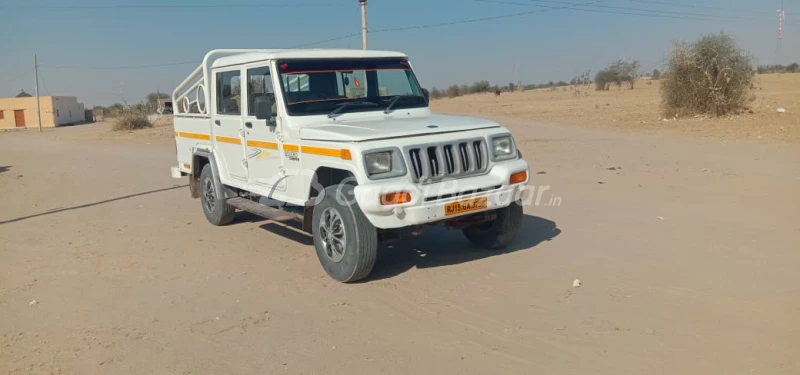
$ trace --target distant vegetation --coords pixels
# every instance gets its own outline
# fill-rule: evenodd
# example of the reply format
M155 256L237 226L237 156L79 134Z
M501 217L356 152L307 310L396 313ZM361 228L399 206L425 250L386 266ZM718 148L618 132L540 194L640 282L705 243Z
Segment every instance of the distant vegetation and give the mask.
M153 127L153 125L144 114L136 113L125 113L116 119L113 126L113 131L132 130L141 129Z
M145 100L139 103L131 105L124 105L120 103L115 103L109 106L94 106L93 108L95 115L99 115L102 117L117 117L131 113L145 115L155 113L157 106L157 99L169 99L171 97L165 93L150 93L146 95Z
M624 84L628 84L630 89L634 88L638 75L640 65L638 60L627 61L623 60L618 60L598 72L595 77L595 85L597 90L602 91L609 90L612 84L620 87Z
M662 107L665 117L705 114L718 116L740 112L745 109L753 83L754 70L751 57L739 47L731 36L722 33L703 36L693 43L677 43L668 58L667 76L661 85Z
M661 79L662 74L658 69L654 69L651 75L651 79L653 80L657 80Z
M431 99L452 98L471 94L484 93L523 91L529 90L566 87L572 84L564 81L543 83L539 84L522 85L511 83L505 86L491 85L489 81L481 80L469 85L465 84L459 85L452 85L445 89L441 89L434 87L430 90L430 95Z
M782 65L761 65L757 67L757 73L760 74L788 73L800 73L800 66L796 62L786 66Z

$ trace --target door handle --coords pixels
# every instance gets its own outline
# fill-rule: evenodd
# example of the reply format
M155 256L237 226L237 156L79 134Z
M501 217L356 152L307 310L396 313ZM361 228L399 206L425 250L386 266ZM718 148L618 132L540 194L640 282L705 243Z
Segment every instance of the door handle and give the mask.
M214 123L219 126L220 124L221 126L220 120L215 120Z
M248 128L252 128L253 125L252 122L246 122L245 125Z

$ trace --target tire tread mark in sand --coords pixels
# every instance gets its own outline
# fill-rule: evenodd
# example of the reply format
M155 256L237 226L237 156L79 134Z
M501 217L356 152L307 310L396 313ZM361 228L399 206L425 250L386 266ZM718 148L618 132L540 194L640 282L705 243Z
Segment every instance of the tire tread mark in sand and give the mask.
M453 327L453 323L480 335L464 338L480 346L497 348L496 353L501 354L510 359L530 365L540 365L544 362L537 362L529 359L532 352L541 355L541 348L528 345L503 336L493 332L509 328L500 322L474 313L467 310L463 307L448 301L444 304L406 288L401 287L394 284L384 283L385 287L381 288L381 293L369 294L372 297L381 299L383 303L413 320L424 321L424 319L418 319L418 311L434 317L440 317L440 311L435 311L425 307L405 295L410 295L419 300L423 300L432 305L436 304L444 307L441 315L448 319L439 319L434 323L428 325L440 329L445 329L456 335L464 337L464 331ZM578 347L574 345L567 346L536 336L535 338L545 345L556 348L563 353L557 358L548 355L547 361L557 360L568 363L574 360L577 351L582 358L590 358L595 356L595 351ZM497 345L487 344L485 338L491 338ZM392 288L401 289L404 293L395 292ZM391 294L391 298L387 298L387 294Z

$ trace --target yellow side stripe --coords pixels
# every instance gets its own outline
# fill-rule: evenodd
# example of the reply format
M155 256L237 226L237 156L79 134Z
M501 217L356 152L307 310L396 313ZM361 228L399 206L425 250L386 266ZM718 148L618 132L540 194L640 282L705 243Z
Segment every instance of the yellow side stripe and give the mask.
M272 149L277 150L279 145L275 142L260 141L252 140L248 140L247 142L247 146L255 147L259 148Z
M312 146L302 146L295 144L283 144L283 150L289 152L301 152L306 154L333 157L340 158L344 160L352 160L352 156L350 150ZM278 143L266 141L249 140L246 142L247 146L260 148L277 150L279 147ZM205 140L211 140L211 136L207 134L183 132L174 131L174 135L186 138ZM219 142L234 144L241 144L241 139L236 137L216 136L215 139Z
M216 141L219 142L234 144L240 145L241 144L241 140L239 138L233 137L220 136L216 136Z
M205 140L211 140L211 139L210 135L206 134L195 133L183 132L178 132L181 137L194 139Z
M302 153L306 154L310 154L324 156L335 157L340 158L346 160L351 160L352 158L349 150L345 149L337 149L320 147L310 146L301 146Z

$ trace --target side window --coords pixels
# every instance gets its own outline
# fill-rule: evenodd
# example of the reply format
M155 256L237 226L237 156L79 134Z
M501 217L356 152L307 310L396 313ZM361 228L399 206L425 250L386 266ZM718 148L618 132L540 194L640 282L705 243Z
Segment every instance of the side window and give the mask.
M217 114L237 115L241 113L241 92L240 71L231 71L229 72L220 72L216 74L217 86Z
M248 116L255 116L255 101L257 97L266 96L272 100L273 106L273 114L276 110L275 103L275 96L270 74L269 67L260 67L247 70L247 80L248 88L247 92L248 98Z

